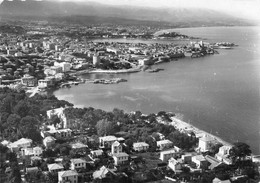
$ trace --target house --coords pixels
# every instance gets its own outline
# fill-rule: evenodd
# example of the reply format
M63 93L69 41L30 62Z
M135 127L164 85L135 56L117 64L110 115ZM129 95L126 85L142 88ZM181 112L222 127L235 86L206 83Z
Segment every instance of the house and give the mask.
M168 167L171 169L175 172L180 171L182 169L182 165L180 161L175 159L173 157L169 159L168 162Z
M15 151L18 152L19 150L19 148L26 148L31 146L32 144L32 140L30 139L24 138L22 138L18 140L12 143L11 143L7 146L11 151Z
M147 151L149 147L149 144L148 144L144 142L136 142L138 143L133 143L133 150L140 152L141 151Z
M58 183L78 183L78 173L76 171L68 170L66 171L62 171L58 172Z
M121 152L122 153L113 154L114 163L117 167L117 165L125 164L129 161L128 160L129 155L127 153Z
M27 147L28 148L22 148L21 151L21 155L24 156L38 156L38 157L42 154L43 150L41 147L35 147L31 148Z
M192 154L185 154L181 156L181 160L182 159L184 163L190 163L192 158Z
M161 150L172 147L173 143L169 140L165 139L167 140L163 140L157 141L157 146L159 149L160 150Z
M200 139L199 137L199 142L198 149L202 152L210 151L209 150L212 144L214 144L216 141L213 137L206 134L202 137Z
M231 183L231 181L229 180L221 180L216 177L216 178L213 179L212 183Z
M79 158L80 159L71 159L70 162L71 160L70 168L71 170L75 170L83 168L86 169L86 163L88 163L84 160Z
M35 77L28 75L24 75L21 79L21 83L26 86L31 87L33 87L37 85L37 79Z
M35 163L36 162L41 162L42 160L42 158L38 156L31 156L30 159L31 161L31 165Z
M110 148L112 144L116 141L117 141L117 137L113 136L105 136L103 137L99 137L99 141L100 145L101 148L108 147Z
M89 147L88 146L80 142L75 142L77 143L71 144L71 148L75 150L85 150Z
M38 80L38 87L44 89L44 88L48 88L48 87L52 86L51 80L45 79L40 79L42 80Z
M49 172L54 173L56 173L64 170L64 168L62 164L52 163L54 164L49 164L47 165Z
M26 171L26 173L34 173L39 171L39 168L37 167L30 167L25 169Z
M55 145L55 141L56 139L55 138L51 136L47 136L47 137L43 139L43 143L46 148L48 148L52 146L54 143Z
M113 154L122 153L122 149L123 149L122 145L117 141L115 141L111 146L111 153Z
M54 62L54 66L57 66L62 68L62 72L66 72L70 71L71 65L72 64L64 62L58 63L60 62Z
M93 173L93 179L101 179L108 178L112 178L118 174L115 173L115 169L111 169L107 168L104 166L101 167L101 168Z
M66 138L71 137L72 130L70 129L57 129L53 128L48 131L41 131L41 135L43 138L49 136L54 136L56 138Z
M225 164L221 161L211 156L207 155L206 154L205 158L210 164L209 169L212 170L217 167L222 166L220 165L224 165Z
M103 150L99 149L97 150L91 150L90 152L90 156L93 158L97 158L103 155L104 151L103 153Z
M200 155L197 155L192 157L192 162L194 162L195 163L197 168L204 169L206 169L208 167L208 163L204 156Z
M219 148L219 152L215 155L216 159L220 160L220 161L224 162L224 163L229 165L232 164L232 161L229 157L229 152L232 147L232 146L225 145Z
M174 148L168 150L162 151L160 153L160 158L158 158L164 162L167 162L170 158L176 156L180 154L180 148L179 148L175 146L174 147Z

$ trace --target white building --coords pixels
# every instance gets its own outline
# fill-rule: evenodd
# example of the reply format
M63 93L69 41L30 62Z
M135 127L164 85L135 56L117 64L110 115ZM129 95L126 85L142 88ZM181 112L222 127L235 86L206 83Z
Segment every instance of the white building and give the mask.
M167 140L163 140L157 141L157 147L161 150L162 150L166 148L171 148L173 144L171 141L166 139Z
M192 162L194 162L195 163L197 168L207 168L208 167L208 163L204 156L200 155L197 155L192 157Z
M199 139L199 144L198 149L202 152L210 151L209 150L212 144L216 142L216 140L212 137L208 135L205 135Z
M97 158L103 155L104 151L103 153L103 150L99 149L97 150L91 150L90 152L90 156L93 158Z
M136 142L138 143L133 143L133 150L140 152L141 151L147 151L149 148L149 144L148 144L144 142Z
M216 159L217 159L229 165L232 164L232 161L229 157L229 152L232 147L232 146L225 145L219 148L219 152L215 155Z
M47 137L43 139L43 143L46 148L48 148L52 146L54 143L55 145L55 141L56 139L55 138L51 136L47 136Z
M54 173L56 173L64 170L64 168L62 164L52 163L54 164L49 164L47 165L49 172Z
M122 145L117 141L115 141L111 146L111 153L113 154L122 153L122 149L123 149Z
M54 66L57 66L62 68L62 72L66 72L70 71L71 65L70 63L64 62L58 63L60 62L54 62Z
M73 159L69 160L71 161L70 169L73 170L79 169L83 168L86 169L86 163L88 163L84 160L79 158L77 159Z
M41 131L41 136L44 138L48 136L54 136L56 138L67 138L72 136L72 130L70 129L51 129L48 131Z
M105 136L103 137L99 137L99 139L100 147L103 148L106 146L108 147L112 147L111 146L114 142L118 140L118 138L114 136Z
M98 66L100 63L100 57L97 55L93 55L93 64L94 66Z
M114 163L116 166L119 165L128 163L128 161L129 155L126 153L122 152L122 153L113 154Z
M172 159L171 157L168 161L168 167L172 169L174 172L179 171L182 169L182 164L177 160L172 157Z
M62 171L58 172L58 183L78 183L78 173L76 171L68 170L66 171Z
M168 150L162 151L160 153L160 158L158 158L164 162L166 162L171 158L180 154L180 148L179 148L175 146L174 147L174 148Z
M21 151L21 155L24 156L38 156L38 157L42 154L43 150L41 147L36 147L32 148L28 147L26 148L22 148Z
M24 148L31 147L32 143L32 140L30 140L32 139L22 138L14 142L9 144L7 147L12 151L18 151L20 147L21 148Z

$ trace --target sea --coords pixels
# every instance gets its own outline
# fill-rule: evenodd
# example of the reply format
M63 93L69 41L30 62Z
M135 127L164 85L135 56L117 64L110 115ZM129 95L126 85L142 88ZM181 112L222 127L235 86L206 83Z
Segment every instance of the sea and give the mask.
M231 42L239 45L229 50L222 49L218 50L219 54L211 55L199 58L194 58L186 57L177 61L169 62L154 66L152 68L161 68L165 70L155 73L143 72L124 74L88 74L81 76L86 79L111 78L118 77L127 79L127 82L112 85L92 84L88 83L64 89L59 89L53 93L60 99L66 100L72 103L77 107L92 107L110 111L116 108L122 109L127 112L136 111L140 111L145 114L154 113L161 111L170 111L176 113L181 114L183 120L197 127L232 143L241 141L247 143L251 148L254 154L260 154L260 27L253 26L247 27L209 27L191 28L173 29L167 31L173 31L190 36L198 37L209 43L222 42ZM148 40L114 39L102 39L93 41L141 43L159 43L166 44L170 43L183 44L188 44L190 41L170 40Z

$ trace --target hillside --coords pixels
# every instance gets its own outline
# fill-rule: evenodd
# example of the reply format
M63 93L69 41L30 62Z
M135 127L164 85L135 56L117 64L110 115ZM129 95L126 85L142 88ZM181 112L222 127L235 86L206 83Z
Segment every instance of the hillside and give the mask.
M84 16L97 16L99 21L103 18L119 18L123 22L124 18L125 19L148 21L165 22L172 23L176 24L185 22L186 26L194 26L194 24L199 24L196 26L221 25L243 25L247 24L244 20L238 19L228 15L218 12L210 10L200 9L171 8L151 8L128 6L129 7L121 6L114 6L101 4L93 2L62 2L46 0L38 1L32 0L28 0L24 1L18 0L8 1L10 0L4 0L0 6L0 16L5 17L39 17L43 18L50 17L59 17Z

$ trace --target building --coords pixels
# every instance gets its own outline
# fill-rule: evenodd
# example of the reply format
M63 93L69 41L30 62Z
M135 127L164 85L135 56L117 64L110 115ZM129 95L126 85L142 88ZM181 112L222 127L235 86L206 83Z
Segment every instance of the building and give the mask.
M77 150L85 150L89 147L88 146L82 143L79 142L71 144L72 149Z
M162 151L160 153L160 158L158 158L164 162L166 162L172 157L174 157L180 154L180 148L176 147L175 145L174 148L168 150Z
M102 180L102 179L106 178L110 179L117 175L114 171L115 171L114 169L110 169L105 167L106 166L102 166L101 168L93 173L93 179L98 179Z
M26 86L31 87L33 87L37 85L37 79L32 76L26 75L21 78L21 83Z
M84 160L79 158L77 159L73 159L69 160L71 161L70 169L72 170L83 169L81 168L86 169L86 163L88 163Z
M181 156L181 160L182 159L184 163L190 163L192 158L192 154L185 154Z
M128 163L128 161L129 155L127 153L121 152L122 153L113 154L114 163L116 166Z
M43 143L46 148L50 148L54 143L55 145L55 141L56 139L55 138L51 136L47 136L47 137L43 139Z
M94 56L93 54L93 66L98 66L100 63L100 57L99 56L95 54Z
M52 86L51 80L43 79L39 80L38 81L38 87L44 89L44 88L48 88L48 87Z
M133 150L140 152L141 151L147 151L149 148L149 144L148 144L144 142L136 142L138 143L133 143Z
M166 148L171 148L173 145L173 143L169 140L165 139L167 140L163 140L157 141L157 147L160 149L158 150L168 149Z
M91 150L90 152L90 156L93 158L97 158L103 155L104 151L103 153L103 150L99 149L97 150Z
M212 183L231 183L231 181L229 180L221 180L216 177L216 178L213 179Z
M58 183L78 183L78 173L76 171L68 170L66 171L62 171L58 172Z
M21 151L21 155L24 156L38 156L38 157L42 154L43 150L41 147L36 147L32 148L28 147L26 148L22 148Z
M174 172L179 171L182 169L182 165L180 161L177 160L172 157L172 159L171 157L168 161L168 167L172 169Z
M204 169L206 169L208 167L208 163L204 156L200 155L197 155L192 157L192 162L194 162L195 163L197 168Z
M103 148L107 147L110 148L113 143L118 140L117 137L113 136L105 136L103 137L99 137L99 139L100 147Z
M49 172L53 173L57 173L64 170L64 168L62 164L52 163L54 164L49 164L47 165Z
M61 71L63 72L67 72L70 71L71 67L71 64L66 62L54 62L54 66L61 67Z
M12 143L11 143L7 146L11 151L15 151L18 152L19 150L19 148L24 148L31 147L32 143L32 140L30 139L22 138L18 140Z
M204 152L209 151L210 148L212 144L214 144L216 142L214 138L206 134L204 136L199 139L199 145L198 147L199 151Z
M232 146L225 145L219 148L219 152L215 155L216 159L217 159L229 165L232 164L232 161L229 157L229 152L232 147Z
M70 129L57 129L53 128L55 129L51 129L48 131L41 131L41 136L44 138L48 136L53 136L57 139L58 138L68 138L72 136L72 130Z
M223 162L211 156L207 155L206 154L205 159L210 163L209 168L210 170L214 170L213 169L220 166L224 164Z
M122 149L123 149L122 145L117 141L115 141L111 146L111 153L113 154L122 153Z

